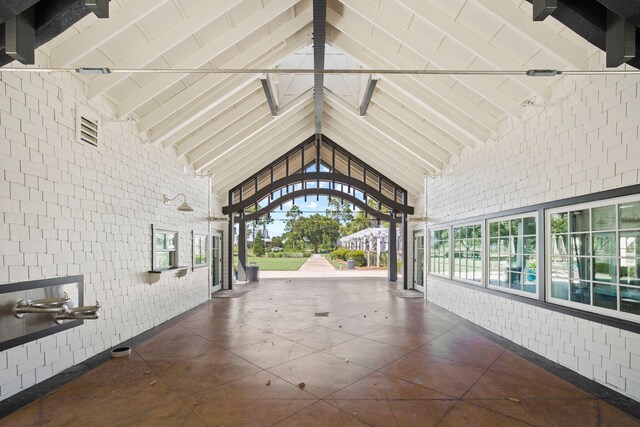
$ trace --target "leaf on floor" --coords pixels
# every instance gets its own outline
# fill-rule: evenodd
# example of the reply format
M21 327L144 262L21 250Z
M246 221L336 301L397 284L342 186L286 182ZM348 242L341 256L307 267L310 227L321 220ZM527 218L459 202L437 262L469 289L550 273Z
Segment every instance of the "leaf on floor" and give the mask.
M303 381L302 383L299 383L298 386L300 389L304 389L306 385Z
M150 386L152 386L156 384L157 382L157 380L152 381L149 385Z
M521 403L521 400L516 398L511 397L507 398L507 399L515 403Z
M266 384L266 386L270 386L271 384L271 380L269 380Z
M149 370L147 371L146 371L142 374L146 375L151 373L153 371Z

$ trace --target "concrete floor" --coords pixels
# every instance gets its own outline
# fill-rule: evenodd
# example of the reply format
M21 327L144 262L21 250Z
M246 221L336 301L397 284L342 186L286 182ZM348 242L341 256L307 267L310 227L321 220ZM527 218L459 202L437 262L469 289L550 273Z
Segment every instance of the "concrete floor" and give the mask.
M256 425L341 426L361 425L472 426L615 426L638 425L638 420L522 358L468 327L466 322L418 298L398 298L388 291L396 288L382 279L264 280L238 298L216 298L182 316L182 320L136 346L129 358L112 359L0 421L1 426L43 425L147 425L154 426ZM327 311L327 317L316 315Z

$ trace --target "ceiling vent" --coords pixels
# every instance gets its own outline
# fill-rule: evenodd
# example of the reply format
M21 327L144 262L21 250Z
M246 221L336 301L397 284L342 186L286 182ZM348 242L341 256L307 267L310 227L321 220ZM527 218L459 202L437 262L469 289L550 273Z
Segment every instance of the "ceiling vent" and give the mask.
M95 111L94 111L79 107L77 110L76 125L76 138L78 142L90 144L97 147L100 142L101 144L102 134L102 130L101 121Z

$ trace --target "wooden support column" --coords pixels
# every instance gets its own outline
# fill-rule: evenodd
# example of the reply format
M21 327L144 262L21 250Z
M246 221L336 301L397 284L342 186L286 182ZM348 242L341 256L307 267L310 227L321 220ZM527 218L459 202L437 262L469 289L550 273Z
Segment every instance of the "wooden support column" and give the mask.
M402 248L403 258L403 264L402 268L403 272L403 289L409 289L408 280L408 252L407 248L408 242L408 227L407 214L403 212L402 215L402 242L403 250Z
M391 214L393 221L389 221L388 250L388 264L388 280L393 282L397 281L397 247L396 224L395 219L396 215L394 211Z
M226 289L232 289L234 280L234 214L230 212L229 216L228 229L228 264L227 285Z
M246 222L241 219L239 223L238 246L238 281L247 281L246 268L247 261L246 248ZM245 215L241 214L242 219Z

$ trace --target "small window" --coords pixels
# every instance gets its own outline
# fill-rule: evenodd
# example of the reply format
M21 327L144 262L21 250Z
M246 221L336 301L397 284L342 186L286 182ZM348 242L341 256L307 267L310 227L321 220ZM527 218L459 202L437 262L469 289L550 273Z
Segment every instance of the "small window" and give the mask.
M203 235L193 234L193 268L203 267L208 265L207 252L207 236Z
M537 225L535 214L527 214L527 215L488 221L488 286L532 296L537 295L538 274L537 263L537 243L536 239Z
M436 230L431 230L429 236L429 273L432 274L444 276L449 276L449 264L450 260L449 253L449 228Z
M178 232L158 229L154 229L153 234L153 270L165 270L177 267L178 263L177 253L178 247Z
M472 224L453 228L453 277L456 278L479 283L482 283L482 228L480 224Z

